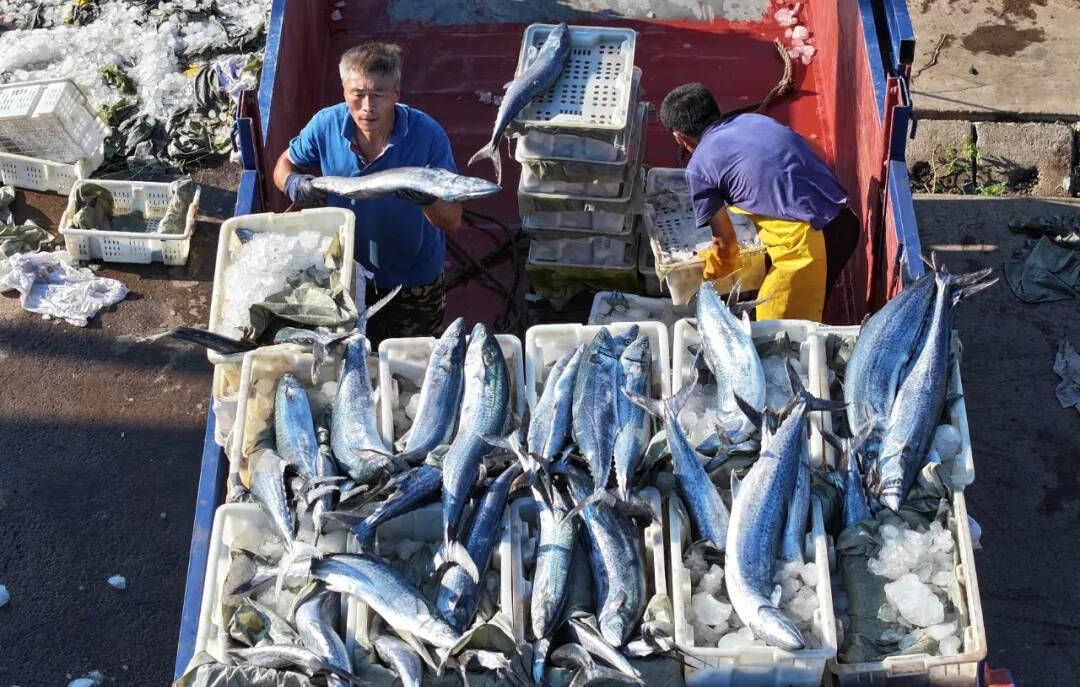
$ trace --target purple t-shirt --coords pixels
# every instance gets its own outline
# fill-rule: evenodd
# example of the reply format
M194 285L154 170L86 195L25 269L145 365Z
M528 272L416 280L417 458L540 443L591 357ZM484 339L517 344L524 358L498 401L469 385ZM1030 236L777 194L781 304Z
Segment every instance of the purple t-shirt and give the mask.
M820 229L837 216L849 201L849 196L829 166L819 158L801 136L788 127L767 116L755 114L742 114L714 125L705 131L687 166L686 173L698 226L706 226L714 214L726 205L735 205L748 212L778 219L809 222L814 228Z

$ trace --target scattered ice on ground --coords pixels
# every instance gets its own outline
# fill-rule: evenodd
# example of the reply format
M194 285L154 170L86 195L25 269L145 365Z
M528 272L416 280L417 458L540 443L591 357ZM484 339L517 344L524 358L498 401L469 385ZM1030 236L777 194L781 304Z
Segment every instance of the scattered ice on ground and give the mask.
M121 575L115 575L108 578L108 584L114 588L120 590L126 589L127 581L125 577Z
M940 623L944 620L944 606L941 601L928 586L921 582L915 574L907 573L892 583L887 583L884 587L886 597L890 604L896 607L899 614L909 622L920 627L927 627Z
M232 263L225 269L223 286L225 299L222 313L224 334L240 338L242 328L250 326L249 311L252 305L285 288L289 278L311 268L317 278L329 277L324 258L333 238L314 231L304 231L294 235L287 235L270 232L258 232L248 241L232 252Z
M0 584L0 607L5 606L10 600L10 594L7 589L4 585Z

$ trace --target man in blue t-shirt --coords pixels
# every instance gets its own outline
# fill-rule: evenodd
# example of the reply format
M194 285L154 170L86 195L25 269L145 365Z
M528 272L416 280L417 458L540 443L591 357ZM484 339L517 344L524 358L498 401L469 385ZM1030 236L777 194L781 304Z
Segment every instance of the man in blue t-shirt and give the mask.
M664 98L659 117L678 143L692 154L686 174L698 226L710 226L714 237L713 254L706 259L707 270L711 267L709 258L715 256L716 274L706 274L707 279L725 275L733 271L740 250L728 211L744 214L754 223L772 264L759 291L759 298L768 299L756 309L758 320L787 318L820 321L826 299L858 243L860 228L858 218L848 206L850 197L828 165L818 157L802 137L788 127L767 116L746 113L725 119L712 95L701 83L688 83L673 90Z
M329 205L351 209L355 215L355 259L375 276L368 286L365 299L369 305L398 285L404 288L368 325L368 335L375 344L390 336L436 336L441 328L445 307L445 290L442 276L445 253L445 232L453 234L461 227L461 204L448 203L422 193L407 190L374 199L358 200L324 194L312 186L312 175L301 170L319 167L324 176L359 176L398 167L431 166L457 172L448 137L439 124L427 114L400 103L401 51L397 45L369 42L346 51L341 58L339 65L345 102L319 110L278 159L274 172L274 183L299 207L318 205L325 199Z

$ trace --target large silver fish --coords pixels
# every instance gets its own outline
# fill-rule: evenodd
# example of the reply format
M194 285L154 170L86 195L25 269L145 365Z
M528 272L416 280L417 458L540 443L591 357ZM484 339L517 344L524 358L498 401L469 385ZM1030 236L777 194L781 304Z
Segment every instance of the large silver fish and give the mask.
M579 518L565 518L573 507L564 489L553 487L550 508L534 487L533 495L536 506L539 532L530 603L530 621L533 634L536 639L549 638L560 619L566 595L574 546L580 522Z
M690 443L678 420L678 413L693 392L696 382L696 375L673 397L660 402L637 394L627 394L629 399L663 420L667 442L671 453L676 487L689 516L697 541L707 541L718 550L723 550L728 542L729 513L718 490L703 467L697 453Z
M278 453L301 474L310 477L315 476L317 471L317 455L319 447L314 426L310 404L305 388L298 378L289 373L284 373L278 382L275 395L274 416L274 424L276 444Z
M769 645L788 650L799 650L805 646L801 633L771 600L773 585L773 570L785 521L785 513L793 493L806 435L806 416L810 410L826 410L842 407L843 403L831 403L812 397L802 386L797 374L788 363L788 374L795 396L777 417L767 410L763 423L760 455L740 484L732 472L733 502L727 537L725 568L725 582L729 598L740 619L761 639ZM757 418L756 410L739 400L749 418Z
M367 684L355 676L334 666L324 658L305 648L291 645L263 645L249 648L231 649L227 652L238 662L275 670L298 669L305 674L311 676L322 674L332 675L359 686Z
M426 194L446 202L454 203L487 197L499 192L501 187L482 178L459 175L442 168L432 167L399 167L355 177L329 176L316 177L312 181L313 187L332 194L360 200L369 199L391 194L404 189Z
M298 602L295 607L295 626L304 646L344 673L352 673L352 662L344 643L335 629L340 611L340 598L338 594L323 589L310 594ZM332 674L327 677L328 687L341 687L348 682Z
M392 470L393 462L390 458L391 451L381 436L377 425L376 402L378 395L372 388L368 364L368 355L363 334L359 334L346 345L342 376L338 384L332 413L331 444L335 458L352 479L360 484L370 483L380 476Z
M704 282L699 289L697 308L697 327L706 364L716 379L718 417L728 434L731 444L738 444L746 440L753 432L754 428L735 400L736 394L759 413L764 408L766 392L764 374L757 351L749 332L749 320L744 312L742 324L717 293L712 282Z
M510 416L509 380L506 362L496 338L479 322L473 329L466 354L465 371L465 387L458 431L442 461L443 479L443 519L444 545L450 550L450 543L457 531L470 491L476 483L481 462L492 451L484 436L503 436Z
M317 549L309 544L299 541L295 537L296 523L289 506L284 484L284 474L286 462L272 450L265 448L259 448L248 457L251 465L250 490L251 495L267 515L282 538L285 549L285 554L280 561L276 588L280 592L290 570L297 561L319 556Z
M442 480L442 470L426 463L396 475L371 498L380 498L379 504L372 512L366 515L340 510L326 513L324 517L328 521L338 522L348 527L362 548L369 546L379 525L397 516L410 512L434 499L439 491Z
M805 538L809 516L811 489L811 473L809 465L808 444L803 442L792 496L788 503L784 527L781 537L778 556L781 560L804 562Z
M401 458L410 462L420 461L438 445L450 443L457 420L464 384L465 337L464 320L459 317L450 324L436 343L429 357L423 382L421 386L417 410L411 427L404 438L404 453Z
M618 371L619 361L611 334L606 328L601 328L586 348L582 357L574 387L573 402L573 436L580 452L586 458L594 483L594 491L598 493L606 489L613 459L618 420L616 395L618 391Z
M361 600L396 630L406 632L439 648L452 648L461 637L438 614L434 607L407 578L383 559L371 554L356 554L342 554L327 556L313 564L311 570L312 576L325 582L331 590L351 595Z
M528 430L527 444L529 453L547 463L558 457L569 442L572 425L573 390L584 347L584 345L568 352L554 364L548 375L544 385L543 391L532 412Z
M904 372L909 364L931 312L934 298L934 276L931 272L922 276L890 300L862 326L846 367L844 377L844 397L847 402L848 426L856 434L864 425L882 423L888 418Z
M330 432L328 418L324 415L320 420L316 432L318 440L318 451L316 457L316 467L315 476L319 478L338 477L337 464L334 460L330 443ZM321 534L324 516L333 510L333 493L326 493L316 499L312 508L312 517L315 531Z
M408 643L391 634L381 632L376 634L372 642L373 646L381 661L385 664L392 667L403 687L421 687L423 675L423 666L420 657Z
M555 84L562 73L571 52L570 30L565 23L560 23L547 37L534 61L521 75L508 84L497 114L491 138L487 144L473 155L467 164L470 166L482 158L490 158L493 162L496 173L496 183L501 184L502 169L499 146L505 130L514 117L536 97Z
M597 598L596 615L601 634L608 643L615 647L622 646L641 620L646 606L645 569L639 528L614 508L591 502L581 511L589 543L589 559ZM564 463L559 469L567 478L575 502L582 503L591 495L588 477L578 469Z
M651 418L644 408L634 403L626 393L647 397L652 385L651 351L649 339L645 336L640 336L624 349L619 359L619 387L624 393L618 393L616 397L618 428L614 446L614 462L619 498L625 501L630 500L630 486L652 434Z

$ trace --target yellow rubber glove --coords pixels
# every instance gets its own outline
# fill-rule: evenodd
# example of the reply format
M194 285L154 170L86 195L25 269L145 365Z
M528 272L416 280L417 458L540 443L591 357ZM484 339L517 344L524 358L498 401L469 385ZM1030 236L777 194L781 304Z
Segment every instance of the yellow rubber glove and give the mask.
M714 281L730 274L736 270L739 253L739 248L735 245L733 254L729 256L721 255L719 243L714 240L713 244L707 248L698 251L697 256L705 261L703 269L703 280L708 281Z

